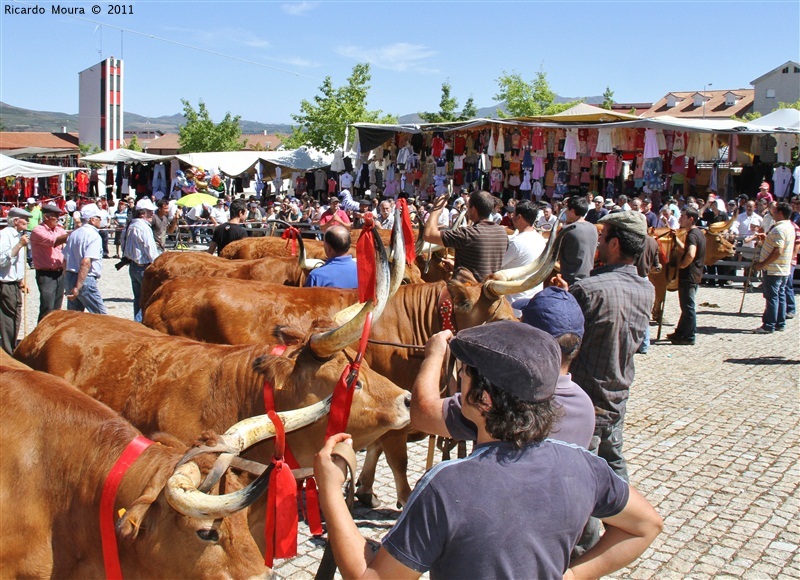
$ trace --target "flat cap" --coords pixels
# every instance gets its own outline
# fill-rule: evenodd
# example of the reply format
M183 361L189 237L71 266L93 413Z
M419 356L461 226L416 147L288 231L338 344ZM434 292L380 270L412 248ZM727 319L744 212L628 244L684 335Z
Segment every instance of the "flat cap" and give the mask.
M66 213L66 212L53 203L49 203L42 206L42 211L46 213L53 213L59 215Z
M574 334L581 338L583 337L585 320L583 313L579 304L572 294L557 286L551 286L544 289L535 295L529 300L523 299L514 303L514 308L522 311L522 322L540 329L557 338L565 334Z
M647 237L647 223L644 214L639 211L629 210L631 211L622 211L609 214L598 220L598 223L611 225L618 229L626 231L643 237Z
M450 342L451 351L456 358L468 365L476 368L480 374L497 387L506 391L524 401L537 402L548 400L554 395L560 371L561 357L560 347L554 338L538 328L512 321L498 321L460 331Z
M28 219L32 217L31 213L21 208L16 207L8 211L7 217L8 219L17 218L21 218Z

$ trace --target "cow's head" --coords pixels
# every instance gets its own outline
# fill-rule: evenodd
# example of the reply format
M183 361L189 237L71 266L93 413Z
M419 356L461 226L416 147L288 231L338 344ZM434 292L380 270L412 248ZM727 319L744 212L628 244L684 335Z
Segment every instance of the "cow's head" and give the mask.
M456 329L462 329L472 327L488 322L500 320L515 320L514 314L509 303L502 294L498 294L487 287L487 283L480 284L468 269L460 268L447 283L447 288L453 304L453 312Z
M359 341L367 316L371 311L376 318L382 313L388 299L390 290L389 266L380 238L375 236L376 246L380 246L376 283L376 299L359 306L354 317L352 308L347 309L348 315L337 318L336 323L328 319L317 320L308 331L288 326L278 326L274 332L278 342L290 347L282 356L262 355L254 361L253 369L270 381L275 389L276 408L297 408L308 405L330 395L347 365L355 359L355 352L346 347ZM356 385L347 430L353 437L356 448L366 445L390 429L402 428L408 424L410 394L373 370L362 360L359 380ZM308 461L323 444L324 420L307 429L309 435L300 450L293 445L292 451L302 465L301 454ZM403 268L401 259L394 268Z
M125 512L116 524L123 577L209 578L269 576L270 572L249 529L246 510L238 510L231 515L215 517L216 514L200 517L178 511L171 505L166 492L167 481L174 475L176 458L187 448L169 436L161 435L152 438L162 445L173 447L177 453L159 455L153 459L157 464L143 491L128 504L123 502ZM238 477L228 471L212 490L211 494L225 494L245 489ZM206 455L197 458L193 463L199 472L207 473L211 467L211 456ZM139 463L149 459L146 451Z
M705 231L706 248L705 263L707 265L713 264L720 260L733 257L735 253L735 247L727 238L725 234L725 229L719 232Z

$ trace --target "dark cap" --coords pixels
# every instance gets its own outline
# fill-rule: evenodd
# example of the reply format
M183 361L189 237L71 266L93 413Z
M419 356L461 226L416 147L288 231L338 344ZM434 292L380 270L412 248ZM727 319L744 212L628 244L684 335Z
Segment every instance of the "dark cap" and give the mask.
M42 208L42 212L47 213L51 213L61 215L66 212L53 203L47 203Z
M539 402L550 399L554 394L560 371L561 359L561 350L554 338L538 328L512 321L498 321L460 331L450 342L451 351L456 358L468 365L476 368L480 374L496 386L524 401Z
M521 310L523 322L540 329L557 338L565 334L574 334L582 338L584 334L584 316L580 306L574 296L567 291L557 286L551 286L542 290L529 300L525 299L517 301L513 305L515 309Z
M611 225L617 229L626 231L643 237L647 237L647 224L646 219L643 213L639 211L629 210L631 211L622 211L607 215L599 219L597 223Z

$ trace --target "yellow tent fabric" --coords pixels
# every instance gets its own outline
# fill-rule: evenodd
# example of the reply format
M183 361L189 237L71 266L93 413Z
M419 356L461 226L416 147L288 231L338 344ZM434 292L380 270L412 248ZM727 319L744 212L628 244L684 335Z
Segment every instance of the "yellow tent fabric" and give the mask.
M624 121L638 120L639 117L605 109L584 103L579 103L569 109L555 115L518 118L514 120L525 121L567 123L583 123Z

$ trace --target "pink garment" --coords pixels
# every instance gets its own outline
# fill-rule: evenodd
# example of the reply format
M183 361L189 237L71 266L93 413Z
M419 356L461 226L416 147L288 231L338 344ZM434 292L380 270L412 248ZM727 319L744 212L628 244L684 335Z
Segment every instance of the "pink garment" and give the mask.
M606 155L605 179L614 179L617 175L617 156L613 154Z
M578 129L568 129L567 132L564 149L564 155L566 159L573 160L577 158L578 136Z
M533 171L532 175L534 180L541 179L545 174L545 163L543 157L535 157L534 160Z
M643 154L639 153L636 157L636 164L633 175L634 179L642 179L643 177L644 161Z

